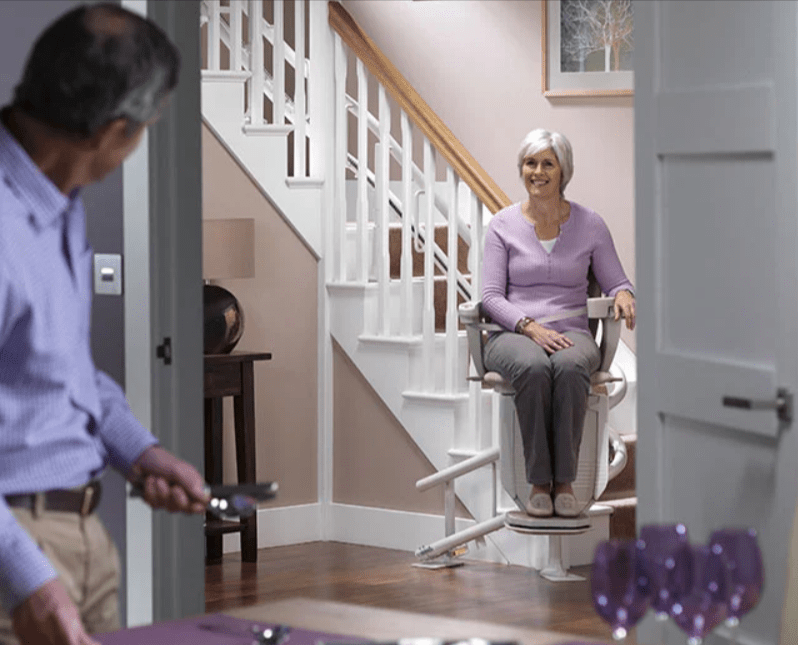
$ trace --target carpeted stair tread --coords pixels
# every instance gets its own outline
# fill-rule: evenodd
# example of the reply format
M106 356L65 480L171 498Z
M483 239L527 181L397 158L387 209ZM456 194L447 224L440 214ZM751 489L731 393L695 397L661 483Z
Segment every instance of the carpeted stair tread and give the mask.
M389 226L390 278L399 279L401 275L402 231L401 225L397 224ZM468 246L462 238L458 238L458 269L463 275L468 275ZM448 229L446 225L437 225L435 229L435 239L438 246L446 253L448 252ZM412 254L413 276L424 276L424 253L417 251L413 245ZM435 268L435 274L443 275L442 270Z

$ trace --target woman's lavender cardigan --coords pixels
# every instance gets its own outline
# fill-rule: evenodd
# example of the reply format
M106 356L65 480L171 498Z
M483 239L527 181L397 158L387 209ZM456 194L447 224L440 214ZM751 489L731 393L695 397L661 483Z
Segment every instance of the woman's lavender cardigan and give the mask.
M495 322L512 331L519 320L525 316L536 319L563 311L584 307L587 299L588 269L591 265L603 293L611 297L624 288L634 293L634 287L625 275L606 224L598 214L572 201L570 218L560 226L560 234L551 253L547 253L538 240L534 225L522 215L520 202L500 211L491 220L486 234L483 261L483 307ZM558 332L577 331L589 333L587 313L545 324Z

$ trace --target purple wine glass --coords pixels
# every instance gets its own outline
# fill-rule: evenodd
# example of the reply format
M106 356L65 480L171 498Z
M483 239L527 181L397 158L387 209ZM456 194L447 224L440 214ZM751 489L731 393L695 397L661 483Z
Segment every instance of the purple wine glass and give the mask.
M655 613L656 619L662 621L668 618L673 595L672 590L679 581L674 578L675 572L675 554L681 546L688 544L688 537L687 530L684 524L652 524L641 527L640 540L644 543L643 550L644 558L649 575L652 597L651 606Z
M596 549L592 566L591 579L591 594L594 606L599 616L611 626L613 639L623 640L631 627L637 624L646 612L650 603L650 588L642 551L642 542L631 540L611 540L599 543Z
M708 545L713 548L720 547L726 559L730 572L731 590L726 625L731 628L737 627L740 617L747 613L758 603L762 590L764 578L762 556L757 540L757 535L755 529L722 529L712 533Z
M674 558L675 562L674 579L676 583L672 590L673 601L670 608L670 615L679 628L688 635L687 645L701 645L703 638L728 616L728 603L731 593L731 585L728 565L720 547L697 546L683 545L677 552Z

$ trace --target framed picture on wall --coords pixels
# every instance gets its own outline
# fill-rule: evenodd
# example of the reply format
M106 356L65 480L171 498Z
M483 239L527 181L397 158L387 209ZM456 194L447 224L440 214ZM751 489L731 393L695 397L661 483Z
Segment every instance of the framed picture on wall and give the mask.
M542 0L542 90L545 97L592 96L628 96L633 94L633 0Z

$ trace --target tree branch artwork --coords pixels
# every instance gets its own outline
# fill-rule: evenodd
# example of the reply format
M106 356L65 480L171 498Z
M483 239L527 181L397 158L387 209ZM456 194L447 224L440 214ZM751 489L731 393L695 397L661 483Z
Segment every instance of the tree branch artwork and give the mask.
M543 3L544 25L544 92L547 96L631 94L634 14L632 0L547 0ZM560 84L561 88L549 86Z

